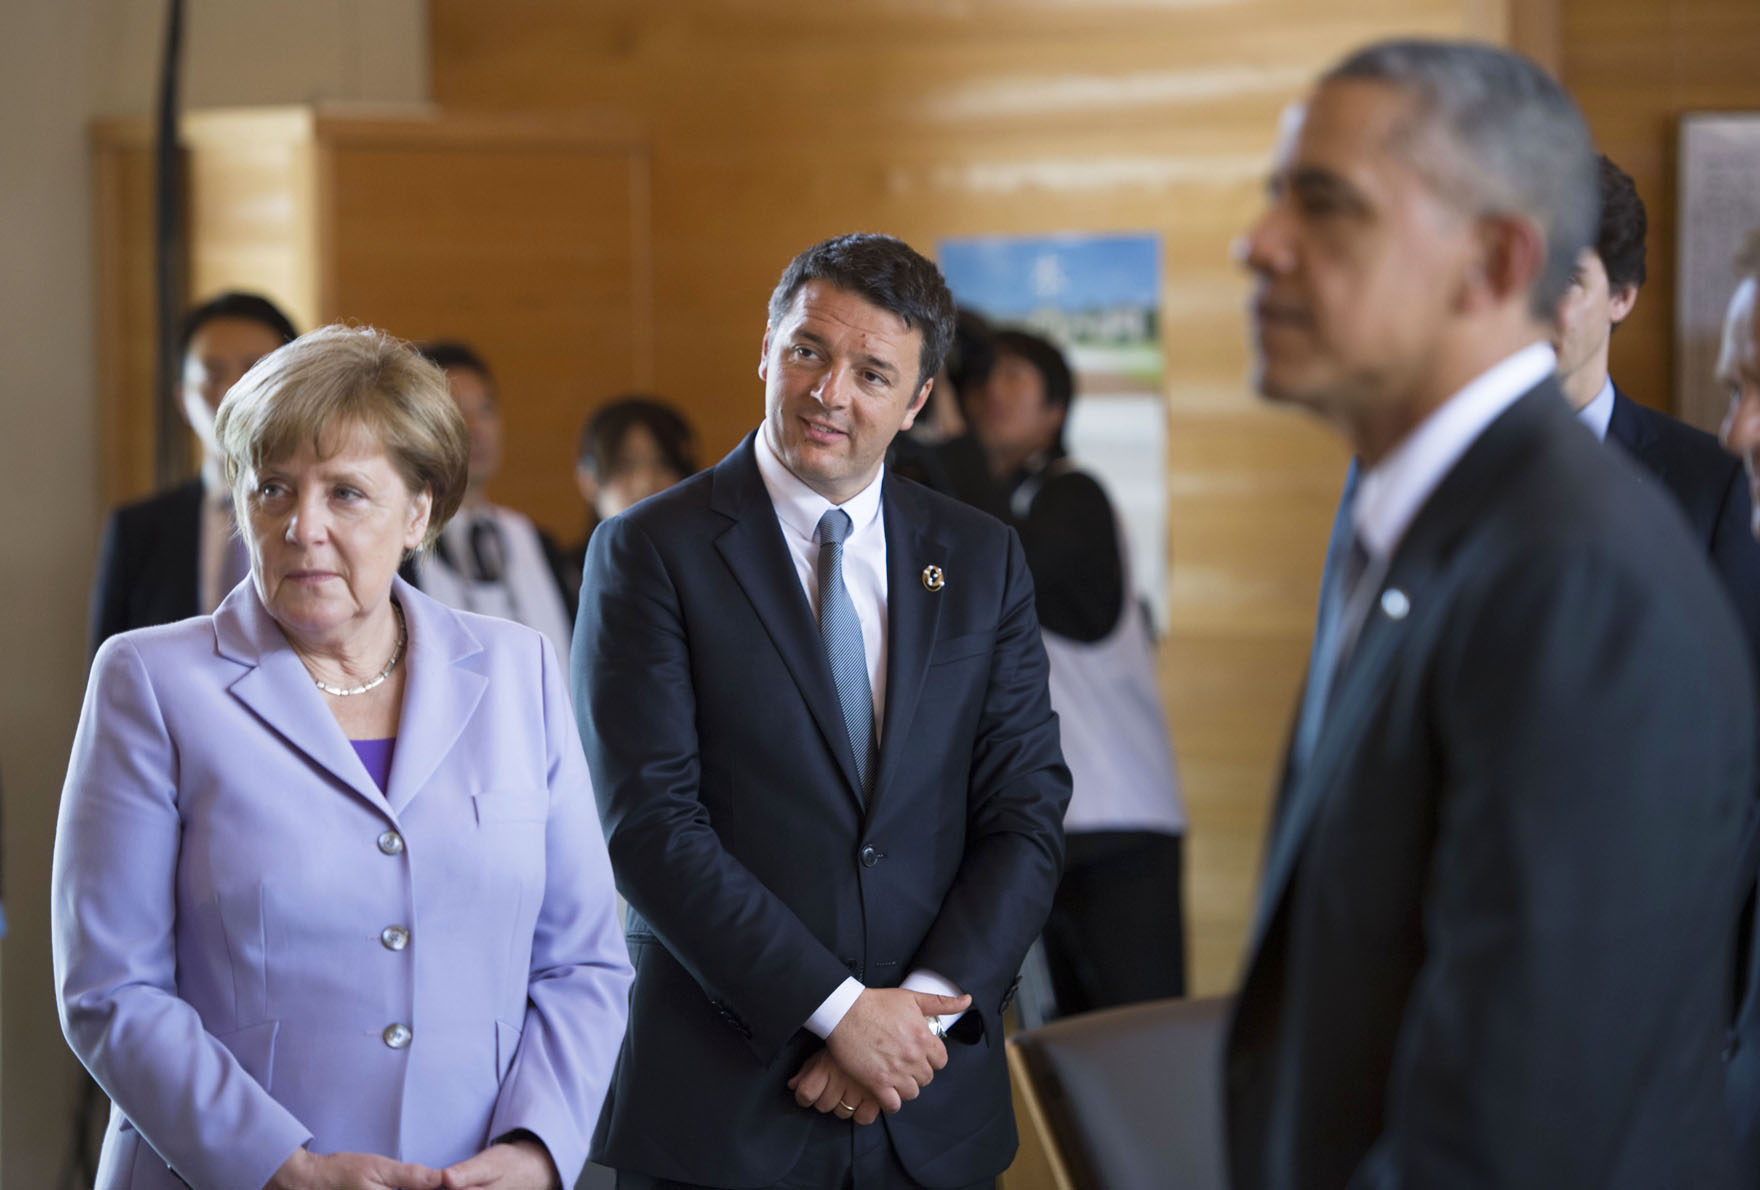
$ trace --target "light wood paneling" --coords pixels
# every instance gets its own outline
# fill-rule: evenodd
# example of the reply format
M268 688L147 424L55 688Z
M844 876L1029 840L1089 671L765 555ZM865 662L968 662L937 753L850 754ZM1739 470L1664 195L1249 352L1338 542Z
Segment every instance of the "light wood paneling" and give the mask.
M1244 280L1229 262L1229 245L1254 214L1278 113L1323 65L1351 46L1390 33L1505 35L1507 3L1421 0L962 0L876 0L856 6L805 0L610 0L585 6L558 0L430 0L433 96L449 110L614 107L651 130L657 389L690 410L713 458L761 419L761 387L755 375L767 295L788 257L820 237L857 229L890 231L930 253L944 236L1146 229L1163 237L1169 419L1171 627L1163 652L1164 683L1191 806L1190 919L1195 991L1217 992L1233 985L1245 931L1270 785L1309 639L1319 566L1344 464L1341 448L1305 421L1260 407L1245 386Z
M1559 13L1559 76L1580 102L1603 151L1631 174L1649 210L1648 281L1632 315L1613 338L1611 371L1632 398L1676 413L1674 393L1674 306L1675 298L1678 118L1687 111L1760 109L1760 6L1749 0L1555 0ZM1694 411L1702 427L1715 430L1715 413Z
M497 373L506 409L503 470L491 494L525 511L565 540L579 533L583 516L571 476L575 433L595 397L651 384L653 355L646 146L636 127L626 120L582 115L439 117L432 112L378 116L282 107L192 114L183 122L190 224L189 289L196 301L231 287L262 292L283 306L301 329L339 320L378 326L404 338L459 337L475 344ZM127 499L152 489L151 167L146 128L138 121L99 124L94 136L98 193L107 500Z

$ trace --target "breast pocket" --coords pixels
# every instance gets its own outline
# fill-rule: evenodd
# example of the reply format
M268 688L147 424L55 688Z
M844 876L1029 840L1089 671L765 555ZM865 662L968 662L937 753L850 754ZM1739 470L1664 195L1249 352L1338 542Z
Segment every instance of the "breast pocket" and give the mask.
M937 641L929 657L929 666L938 666L971 659L988 657L994 647L994 633L982 631L953 636Z
M549 797L547 789L533 789L503 789L473 795L476 818L480 827L490 827L505 824L535 823L541 826L548 821Z

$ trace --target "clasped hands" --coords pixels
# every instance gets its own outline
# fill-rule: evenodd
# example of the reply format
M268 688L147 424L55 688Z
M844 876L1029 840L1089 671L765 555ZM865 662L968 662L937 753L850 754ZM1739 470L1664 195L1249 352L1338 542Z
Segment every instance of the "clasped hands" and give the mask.
M556 1190L561 1180L546 1147L534 1140L522 1139L493 1145L466 1160L441 1170L374 1154L356 1153L315 1154L303 1148L296 1151L267 1184L264 1190Z
M971 1005L970 995L950 997L901 989L864 989L828 1038L824 1048L815 1052L787 1084L799 1104L865 1125L873 1123L881 1112L897 1113L905 1101L913 1100L947 1062L946 1045L931 1030L925 1018L964 1011Z

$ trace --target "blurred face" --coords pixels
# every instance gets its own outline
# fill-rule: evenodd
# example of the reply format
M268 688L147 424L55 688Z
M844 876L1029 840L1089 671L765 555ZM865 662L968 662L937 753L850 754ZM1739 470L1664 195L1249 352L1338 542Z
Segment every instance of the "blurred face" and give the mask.
M498 469L501 457L502 429L497 399L487 379L471 368L447 368L446 374L452 395L460 410L468 432L470 445L468 476L468 487L471 494L480 496Z
M1594 398L1606 380L1609 343L1612 328L1629 314L1637 298L1637 286L1627 285L1614 292L1610 287L1606 271L1597 251L1585 248L1561 305L1553 344L1558 354L1558 374L1574 408L1581 408Z
M831 502L840 504L855 495L876 477L892 437L911 424L931 389L932 380L917 384L922 335L902 319L852 293L822 281L809 281L800 288L780 321L766 330L758 375L766 381L766 414L763 430L773 450L793 474Z
M652 431L641 422L633 422L625 431L606 474L601 476L584 467L578 469L577 477L585 501L593 507L598 518L605 519L618 514L633 504L678 482L684 477L675 470Z
M1392 86L1350 79L1321 85L1305 109L1288 115L1268 188L1269 206L1242 243L1245 264L1253 276L1250 317L1255 387L1270 400L1300 404L1346 426L1408 403L1422 390L1476 254L1472 220L1438 196L1398 150L1397 139L1411 102Z
M1068 411L1047 401L1044 377L1033 364L1021 356L1000 352L985 384L979 386L967 406L972 431L986 451L1023 459L1053 446Z
M278 334L253 319L217 318L205 323L191 338L185 352L179 391L184 416L209 456L217 454L213 434L214 418L224 395L258 359L282 345Z
M1742 457L1749 480L1754 511L1751 530L1760 537L1760 300L1755 279L1750 277L1742 282L1733 296L1727 313L1717 371L1718 382L1728 391L1729 407L1721 428L1721 437L1725 448Z
M248 480L245 503L253 579L270 614L297 643L316 645L344 642L387 610L392 579L406 551L420 544L428 522L431 500L427 491L413 495L373 435L357 426L336 432L329 457L320 457L308 441L294 456L265 467Z

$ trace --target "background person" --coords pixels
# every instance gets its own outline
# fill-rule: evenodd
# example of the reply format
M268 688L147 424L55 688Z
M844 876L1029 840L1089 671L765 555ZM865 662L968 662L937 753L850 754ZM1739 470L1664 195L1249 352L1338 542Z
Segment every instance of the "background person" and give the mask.
M620 888L629 901L628 936L636 965L630 1032L593 1152L625 1186L984 1186L1011 1162L1016 1143L1001 1024L1023 955L1043 924L1057 881L1069 780L1059 752L1029 574L1015 535L993 519L884 471L887 445L920 412L952 333L953 301L934 265L893 237L853 234L815 244L791 261L773 292L758 367L766 398L761 426L720 463L601 524L590 542L573 663L577 710Z
M443 528L433 548L417 558L413 580L424 592L448 606L515 621L544 633L559 657L567 657L570 647L570 618L549 547L532 521L520 512L489 502L488 489L501 463L502 429L499 392L486 362L463 342L443 341L419 345L418 350L444 372L469 434L469 479L458 515Z
M1254 933L1226 1044L1225 1115L1233 1183L1237 1187L1726 1187L1737 1183L1721 1090L1738 834L1754 785L1754 698L1739 624L1672 502L1581 431L1555 382L1550 324L1596 224L1596 166L1587 128L1559 86L1526 60L1480 44L1408 41L1371 45L1332 67L1286 124L1273 164L1267 209L1248 234L1255 384L1268 399L1312 410L1346 437L1361 461L1345 555L1328 589L1268 845Z
M1608 375L1611 334L1631 313L1645 279L1646 211L1631 178L1607 157L1598 157L1600 216L1595 243L1584 250L1560 308L1559 329L1553 340L1559 357L1559 382L1573 410L1601 440L1616 443L1674 497L1728 593L1750 643L1750 654L1760 671L1760 549L1750 533L1751 501L1739 462L1722 450L1713 436L1630 399Z
M581 577L591 533L600 522L697 472L696 435L687 418L670 404L653 397L629 396L605 404L581 426L574 477L589 515L589 528L578 544L561 556L558 567L572 617L578 605Z
M993 366L965 402L973 435L985 455L1009 522L1018 532L1034 583L1035 604L1050 663L1050 693L1073 786L1064 822L1067 839L1065 868L1044 934L1046 958L1059 1014L1071 1013L1184 994L1185 986L1181 847L1186 823L1173 751L1159 692L1155 647L1147 617L1132 584L1127 548L1116 513L1099 483L1070 463L1063 437L1075 391L1075 379L1061 351L1042 336L1005 328L992 336Z
M115 1105L100 1160L99 1189L405 1186L553 1187L578 1175L622 1032L630 971L615 917L611 881L558 659L541 636L515 624L451 611L395 577L405 553L431 541L458 505L465 485L467 436L441 375L405 346L375 331L327 326L264 358L227 396L215 432L250 548L251 581L234 588L214 615L113 637L95 660L60 808L53 868L53 959L64 1033Z
M188 311L181 330L182 367L178 387L181 412L201 444L201 471L196 479L113 511L104 526L90 604L88 635L92 652L113 633L212 612L248 571L244 545L234 528L231 493L222 475L213 436L214 416L226 392L259 358L293 339L297 332L288 317L267 298L248 293L227 291Z

